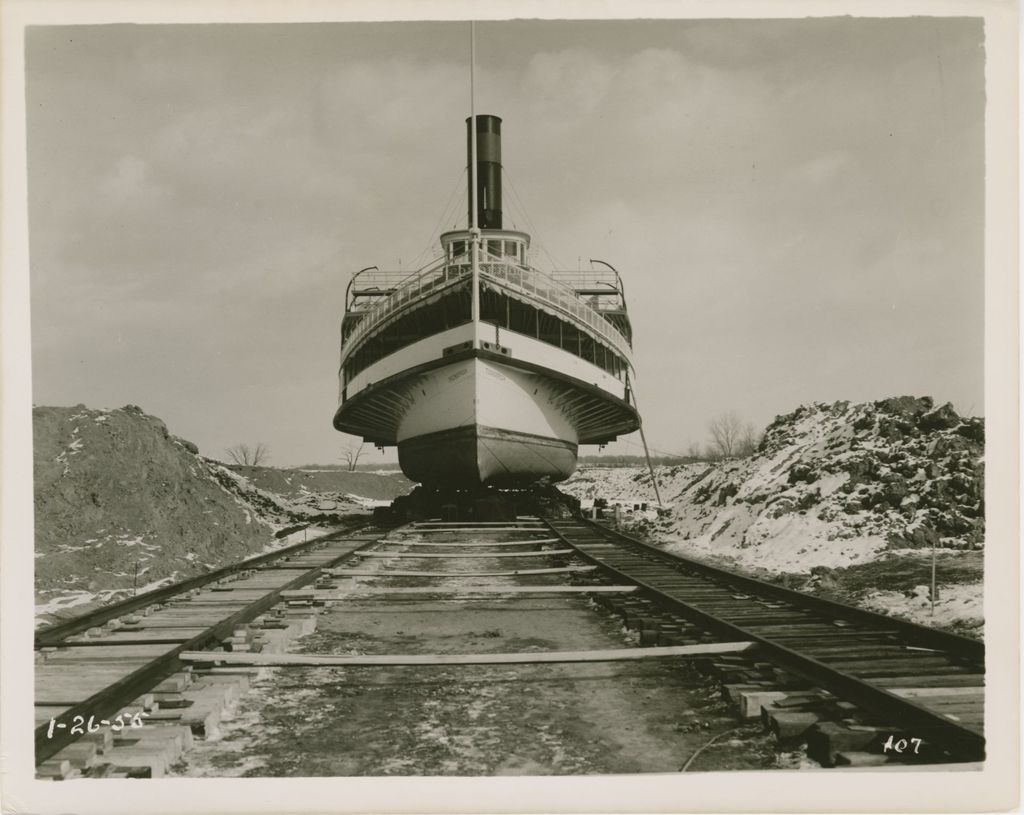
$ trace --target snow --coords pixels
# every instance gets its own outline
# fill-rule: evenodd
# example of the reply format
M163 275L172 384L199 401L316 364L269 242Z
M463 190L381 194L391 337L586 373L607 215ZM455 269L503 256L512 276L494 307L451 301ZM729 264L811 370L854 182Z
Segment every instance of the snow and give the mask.
M35 627L48 623L47 616L89 603L105 605L132 595L132 588L119 588L93 592L82 590L43 590L40 594L55 592L55 596L45 602L35 604ZM177 580L179 572L175 571L170 575L138 587L135 593L142 594Z
M888 614L902 617L916 623L933 626L948 626L955 622L977 625L983 620L983 584L978 582L938 586L938 595L933 615L931 607L929 586L919 585L909 594L893 591L872 591L862 601L867 608Z
M894 546L926 545L940 535L944 550L980 549L983 526L976 503L983 487L979 446L951 430L935 432L916 423L914 409L930 401L909 399L894 407L888 403L808 405L771 423L760 451L746 458L654 468L660 489L671 510L640 520L640 513L623 516L624 524L684 555L724 557L742 566L803 574L815 567L839 568L872 561ZM585 466L558 487L590 507L598 497L610 503L655 502L646 468ZM936 435L944 440L940 449Z
M282 538L276 538L264 546L260 552L251 557L256 557L265 554L320 536L326 535L336 530L336 527L318 526L310 526L300 530L293 532Z
M80 428L76 426L72 430L72 439L68 446L55 458L55 461L63 464L62 477L67 475L70 471L70 467L69 458L80 452L84 443L82 439L77 437Z
M374 499L347 493L345 498L363 508L372 508L384 506L388 506L393 502L389 499Z

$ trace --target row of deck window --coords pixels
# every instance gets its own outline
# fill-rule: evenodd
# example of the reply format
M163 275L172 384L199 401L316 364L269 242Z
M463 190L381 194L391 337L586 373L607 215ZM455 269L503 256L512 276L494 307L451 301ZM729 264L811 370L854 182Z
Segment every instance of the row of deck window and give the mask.
M622 358L605 345L579 329L573 324L507 295L500 291L485 284L481 290L480 307L481 321L532 337L572 353L593 364L622 381L626 379L626 365Z
M480 307L481 321L534 338L567 351L595 365L623 382L626 378L626 363L614 351L568 322L509 296L485 284L481 286ZM419 340L469 322L471 315L470 290L468 284L453 288L437 299L413 309L370 337L347 359L343 371L345 385L370 365Z
M493 239L486 239L481 242L485 255L481 260L486 260L486 255L507 258L522 265L526 263L526 251L525 246L521 241ZM447 261L451 263L468 254L468 242L463 240L456 240L447 245ZM469 262L468 257L465 262Z

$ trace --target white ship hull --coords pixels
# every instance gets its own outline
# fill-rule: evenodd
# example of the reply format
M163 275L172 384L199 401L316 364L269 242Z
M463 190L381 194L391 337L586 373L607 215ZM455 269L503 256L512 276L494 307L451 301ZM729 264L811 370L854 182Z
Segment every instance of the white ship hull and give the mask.
M397 434L399 458L403 471L415 481L473 485L482 484L506 485L532 482L544 476L554 481L566 479L576 467L578 437L570 416L560 406L560 393L548 377L475 357L438 368L419 376Z

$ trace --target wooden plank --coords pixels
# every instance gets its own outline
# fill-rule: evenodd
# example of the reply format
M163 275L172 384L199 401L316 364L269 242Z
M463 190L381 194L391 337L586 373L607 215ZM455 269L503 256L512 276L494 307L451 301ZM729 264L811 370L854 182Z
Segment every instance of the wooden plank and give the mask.
M528 517L518 517L513 521L446 521L439 519L435 520L414 522L409 525L413 528L440 526L455 527L462 527L499 526L511 524L518 524L543 526L540 518L530 516Z
M579 572L587 572L595 570L597 566L570 566L539 569L528 569L512 571L490 572L452 572L387 570L375 571L365 571L346 569L335 569L325 570L325 573L334 576L388 577L393 576L453 577L511 576Z
M632 593L639 588L634 585L573 585L527 586L482 585L456 588L438 587L360 587L351 593L340 594L329 591L318 591L306 592L302 590L283 592L282 597L308 598L315 600L360 600L369 595L437 595L456 596L482 594L531 594L588 593Z
M418 527L414 530L416 534L437 533L457 534L486 532L491 533L514 532L534 532L540 534L544 534L548 531L542 527L516 526L486 527L479 526L471 527L449 527Z
M466 554L456 553L408 553L376 550L360 553L359 557L374 558L405 558L409 559L432 558L457 559L504 558L532 558L573 554L575 550L571 549L555 549L530 552L518 552L470 553Z
M194 634L190 633L185 635L173 637L164 636L152 638L125 637L115 638L100 638L88 640L71 639L65 641L69 644L84 647L113 646L120 646L153 645L157 644L161 645L176 644L188 641Z
M983 687L985 678L983 674L938 674L940 675L917 676L898 676L873 678L870 683L882 687L894 686L902 688L917 688L938 687L947 688L959 686L964 687Z
M556 538L539 538L534 540L502 541L460 542L433 542L411 541L383 541L389 545L399 545L405 547L449 548L498 547L513 547L532 546L547 543L558 543L562 539Z
M268 654L208 652L183 652L180 656L181 661L226 663L281 667L322 666L378 666L515 664L604 662L627 661L664 657L703 656L713 654L742 652L755 646L750 641L681 646L670 646L581 651L463 654L356 655L358 656Z
M944 688L940 687L922 688L889 688L890 692L907 698L952 697L952 696L984 699L985 691L984 687L952 687Z

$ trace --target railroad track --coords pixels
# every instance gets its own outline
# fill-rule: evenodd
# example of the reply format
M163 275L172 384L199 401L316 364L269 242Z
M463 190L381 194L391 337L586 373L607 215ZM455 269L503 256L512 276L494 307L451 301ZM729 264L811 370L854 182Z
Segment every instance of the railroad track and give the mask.
M96 752L112 748L113 736L162 737L173 735L179 746L192 741L189 732L216 725L217 705L194 704L202 698L188 699L182 693L192 684L184 673L173 679L185 666L179 658L183 651L225 646L244 651L268 638L279 646L304 628L281 611L270 616L263 616L281 601L282 593L313 583L327 570L380 540L380 533L334 532L133 597L38 630L35 637L35 750L38 775L63 779L72 768L92 766ZM147 757L123 750L110 760L126 775L132 765L145 765ZM180 731L171 735L166 728L140 728L143 723L180 725Z
M669 658L690 660L717 678L743 717L760 716L782 741L807 742L809 753L823 765L978 761L984 757L983 715L984 649L981 643L792 591L683 558L587 521L529 517L494 523L421 522L399 528L396 535L338 533L152 592L36 632L36 771L43 777L64 778L75 766L94 776L159 775L188 747L194 734L208 734L228 696L242 692L258 666L353 668L608 662ZM473 602L492 597L520 616L542 610L530 603L547 595L575 607L572 598L588 597L620 615L639 636L639 646L598 650L385 654L285 654L290 638L310 632L324 609L393 609L425 602L424 613L472 614Z
M799 728L801 737L811 730L811 748L826 765L834 762L844 742L866 763L876 763L864 749L874 748L881 759L930 757L934 760L981 761L984 757L984 643L784 588L666 552L637 539L592 522L575 520L548 520L549 528L564 544L620 582L636 582L643 598L623 602L647 604L682 617L717 636L756 643L756 657L786 670L791 676L747 687L750 697L778 701L794 695L799 703L784 710L781 728ZM829 705L820 693L805 694L811 686L855 706L862 712L852 718L868 723L847 725L842 720L813 728L818 721L816 710ZM648 641L658 642L658 610L638 610ZM796 688L789 693L780 688L788 684ZM752 673L737 670L743 680ZM744 694L741 681L736 694Z

